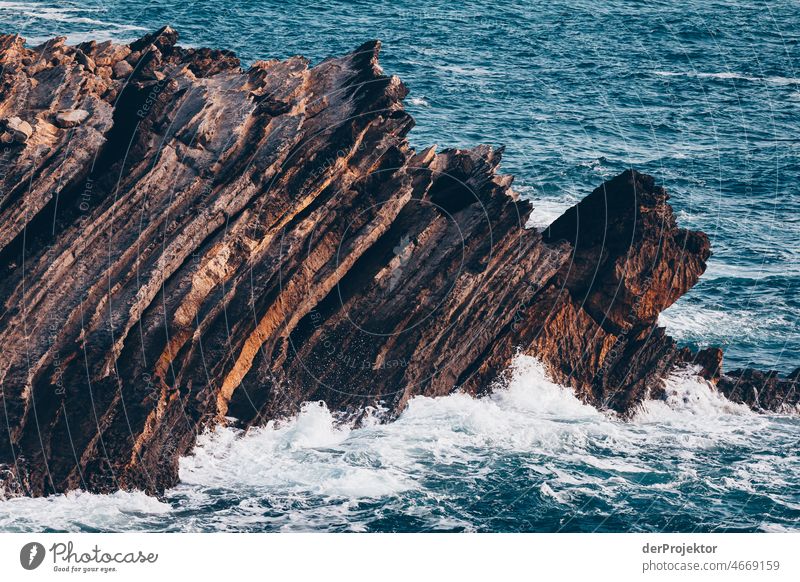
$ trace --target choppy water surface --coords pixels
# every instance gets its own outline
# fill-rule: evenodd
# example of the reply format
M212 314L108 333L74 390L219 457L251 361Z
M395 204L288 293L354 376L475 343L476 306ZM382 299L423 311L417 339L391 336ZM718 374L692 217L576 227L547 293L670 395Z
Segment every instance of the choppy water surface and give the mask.
M800 421L796 418L758 415L724 400L695 381L677 377L670 382L675 393L669 402L653 402L632 422L621 422L577 401L570 391L549 382L535 359L520 356L510 386L483 400L457 394L441 399L415 398L397 422L354 428L340 425L326 408L311 403L296 419L250 432L245 438L228 428L204 437L194 455L181 461L181 484L160 501L137 492L102 495L79 493L44 499L17 499L0 503L0 530L309 531L345 531L782 531L794 528L800 519L798 436Z
M0 25L37 43L58 34L75 43L89 38L129 40L168 23L181 31L183 44L233 49L244 61L303 54L315 61L351 50L370 37L384 40L382 63L387 72L399 75L412 90L406 105L419 122L411 137L416 145L469 146L484 142L508 146L502 169L517 176L516 188L535 203L533 223L543 226L607 178L630 166L653 174L671 191L681 225L707 231L715 253L700 284L661 317L673 336L690 346L723 345L728 369L748 365L788 371L800 364L800 137L799 13L794 2L519 2L448 7L436 2L415 3L214 1L187 3L88 0L80 2L0 2ZM85 495L0 502L0 529L357 530L753 530L796 528L800 517L799 421L779 416L758 416L719 400L703 386L685 378L671 380L678 394L670 403L654 403L633 422L624 423L589 409L542 377L536 363L523 360L509 389L479 402L458 395L438 400L416 398L397 423L353 429L338 425L328 411L313 404L295 420L241 437L227 430L209 436L181 468L182 484L160 502L139 494Z

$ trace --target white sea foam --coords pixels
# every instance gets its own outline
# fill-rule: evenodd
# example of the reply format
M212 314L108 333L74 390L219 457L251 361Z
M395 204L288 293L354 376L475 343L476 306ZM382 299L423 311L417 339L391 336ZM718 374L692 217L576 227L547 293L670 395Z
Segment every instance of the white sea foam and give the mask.
M499 487L508 487L514 498L569 508L576 516L597 497L615 505L618 511L631 511L629 498L683 497L687 488L713 491L722 496L734 490L751 496L766 491L776 503L789 507L797 499L766 489L791 483L800 470L797 458L780 447L796 441L797 422L753 413L724 399L711 386L688 371L669 378L664 401L648 402L632 421L625 421L580 402L571 391L550 381L542 365L532 357L517 356L508 385L481 400L460 393L440 398L415 397L396 421L385 424L369 422L358 428L341 423L324 405L309 402L295 418L244 432L222 427L201 437L194 453L180 461L181 484L161 502L136 493L107 495L72 494L46 499L18 499L0 503L0 530L55 528L229 530L366 530L385 513L414 520L416 529L491 529L483 515L470 513ZM738 452L735 462L716 460L720 448ZM755 450L764 438L771 444L768 453Z
M523 198L531 202L533 209L525 226L527 228L534 228L541 230L547 227L567 210L581 200L579 193L561 192L556 196L552 196L544 195L534 187L527 185L520 184L515 186L514 190Z
M743 81L763 83L780 86L795 85L800 85L800 78L796 78L779 76L757 76L747 75L740 73L727 71L721 72L691 72L669 71L654 71L653 74L664 77L687 77L704 78L724 80L739 80Z
M89 529L131 530L145 528L150 518L157 519L171 511L171 506L143 493L121 491L108 495L100 495L77 491L66 494L41 498L13 498L0 502L0 532L57 530L58 531L79 531Z
M308 403L296 418L284 423L271 422L266 427L251 430L245 435L224 427L201 437L194 455L181 460L181 482L206 486L252 486L312 492L323 496L376 497L397 493L415 487L416 476L425 474L423 464L430 460L442 465L471 462L478 451L527 451L542 445L558 447L563 424L571 420L588 420L602 418L603 414L580 402L567 390L548 381L540 364L531 358L520 357L515 363L515 373L509 388L484 399L476 399L462 393L442 398L419 397L412 399L404 413L394 422L355 429L340 425L324 405ZM540 422L530 422L535 415Z
M83 16L81 14L106 14L106 9L86 7L49 5L33 2L0 2L0 15L7 11L17 16L23 16L33 20L52 21L77 25L87 25L92 28L84 32L72 32L66 35L68 43L75 44L89 40L120 40L138 36L147 31L145 27ZM31 36L26 39L31 46L47 41L50 37L41 37Z
M519 356L514 362L512 379L508 387L480 400L459 393L443 398L412 398L406 411L393 423L356 429L339 426L324 406L308 404L297 418L283 425L272 424L242 436L225 428L203 438L194 456L183 460L181 467L182 482L203 486L252 486L311 492L318 495L380 496L421 489L420 481L429 476L432 468L473 466L480 475L486 455L532 454L538 459L554 459L573 468L531 465L550 477L547 488L558 496L560 490L575 484L599 486L601 482L580 472L580 467L590 467L625 477L662 471L658 465L644 459L654 450L680 458L679 452L695 455L721 444L745 444L772 421L724 398L707 383L687 371L667 380L667 400L648 402L630 423L580 402L571 391L550 381L540 363L531 357Z
M525 226L527 228L534 228L541 230L546 228L574 204L568 201L542 198L532 201L533 209Z
M784 315L783 311L789 311L790 307L765 315L759 303L755 304L753 309L740 308L735 310L702 306L686 302L678 302L658 315L658 324L664 326L673 337L680 341L694 341L704 345L720 345L724 347L731 341L764 343L773 341L777 330L791 330L795 324L791 318ZM788 355L777 352L772 367L780 367L785 365Z
M467 65L441 64L435 62L434 68L441 71L459 76L472 77L488 77L497 75L496 71L484 67Z
M430 107L429 102L423 97L414 96L414 97L409 98L408 103L414 106L421 107Z
M757 426L759 417L744 405L731 402L711 386L708 382L696 375L690 370L674 373L665 383L666 400L647 401L642 410L637 416L637 420L642 423L677 424L687 428L694 428L698 422L702 424L704 434L715 432L729 432L728 422ZM740 417L746 417L743 423Z
M339 425L326 406L316 403L308 403L297 417L289 422L271 422L265 427L251 430L244 437L237 431L223 428L200 437L194 454L181 460L180 474L182 483L206 486L271 488L337 497L378 497L403 491L411 486L409 480L394 467L383 468L384 457L391 452L378 446L372 451L364 450L366 462L342 463L341 459L354 451L345 444L348 440L357 440L364 437L364 433Z

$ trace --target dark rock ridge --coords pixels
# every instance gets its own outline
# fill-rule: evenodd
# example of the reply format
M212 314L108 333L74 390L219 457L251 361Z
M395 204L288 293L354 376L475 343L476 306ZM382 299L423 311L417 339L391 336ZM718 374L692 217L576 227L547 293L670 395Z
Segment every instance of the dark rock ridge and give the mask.
M663 379L676 367L694 366L731 397L757 408L777 409L798 403L795 380L744 372L719 378L720 352L680 350L657 324L657 315L696 283L710 254L707 236L678 228L665 191L648 176L628 171L601 186L542 233L525 227L532 206L511 191L511 177L496 174L502 151L483 145L471 150L413 151L405 139L414 122L400 104L408 91L398 78L384 75L376 62L380 43L368 42L351 54L312 66L303 58L258 62L245 71L231 52L177 47L177 32L166 27L127 46L92 42L69 47L60 38L31 49L16 35L0 36L0 109L3 169L0 179L0 401L0 479L7 494L39 495L79 488L102 492L131 487L157 493L176 483L178 457L191 451L197 434L219 422L248 427L297 412L303 401L322 400L335 410L355 415L377 406L390 418L414 395L443 395L459 389L479 396L498 382L518 350L540 358L557 381L572 386L583 401L628 415L645 399L663 397Z

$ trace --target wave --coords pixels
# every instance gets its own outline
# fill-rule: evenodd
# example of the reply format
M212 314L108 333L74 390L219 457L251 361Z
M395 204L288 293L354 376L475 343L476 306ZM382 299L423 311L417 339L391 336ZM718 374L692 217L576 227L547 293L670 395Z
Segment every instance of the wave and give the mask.
M524 199L530 201L533 207L525 227L540 230L547 228L551 223L561 216L571 207L578 203L581 198L578 193L560 191L555 194L546 194L533 186L521 184L514 186L514 190Z
M382 424L372 415L359 427L344 423L321 403L307 403L296 417L246 431L223 427L202 435L193 454L180 460L180 484L160 501L135 492L100 495L76 493L43 499L16 499L0 503L0 530L181 530L282 531L467 530L471 531L580 529L584 519L603 529L665 529L662 512L673 512L674 519L736 524L743 520L751 529L782 528L787 524L762 512L750 516L746 500L769 498L774 507L800 507L793 484L800 475L800 462L790 448L796 444L797 419L758 414L724 399L709 384L686 371L667 380L667 400L648 402L631 422L581 403L569 389L550 382L542 365L532 357L517 356L508 385L481 400L460 393L440 398L415 397L395 422ZM726 507L707 503L710 495L730 501Z
M75 44L91 40L119 40L138 37L149 30L145 27L87 17L85 14L104 14L108 10L101 8L63 5L50 5L33 2L6 2L0 1L0 17L10 13L12 18L24 17L34 21L44 21L49 28L51 22L55 22L62 26L66 24L89 29L78 31L70 31L66 36L69 43ZM49 40L54 35L46 36L29 35L27 39L30 44L37 44Z
M148 520L157 519L172 512L172 505L140 492L119 491L109 495L100 495L77 491L66 494L40 498L12 498L0 502L0 532L15 532L123 530L125 522L130 521L131 526L130 530L145 529Z
M735 311L709 308L691 304L678 302L659 315L658 324L666 327L672 336L681 341L703 338L705 344L712 345L724 343L734 337L740 340L768 340L773 336L776 328L781 327L790 328L794 323L780 314L765 317L759 312L740 309Z
M719 80L740 80L750 82L764 83L779 86L785 86L800 85L800 78L777 76L754 76L741 73L731 72L691 72L669 71L654 71L653 74L664 77L686 77L703 78Z
M533 208L526 223L525 228L535 228L538 230L544 230L558 218L564 214L574 203L566 202L562 200L541 198L532 202Z
M791 338L796 334L798 311L797 305L782 295L765 293L757 289L751 290L746 287L732 287L740 290L736 308L726 307L723 303L731 301L722 295L711 304L702 304L696 300L680 301L659 314L658 324L665 327L668 333L679 342L697 347L721 346L725 352L724 365L726 370L745 367L754 360L767 369L782 370L787 374L797 366L790 348ZM726 293L725 286L710 286L702 290L708 303L708 295Z
M431 459L438 465L449 466L468 464L484 451L527 451L555 439L567 420L604 418L601 413L577 400L568 390L546 381L543 368L533 359L519 358L515 364L514 378L508 388L486 398L477 399L465 394L455 394L442 398L414 397L398 420L383 425L374 420L359 428L340 424L323 403L307 403L299 415L287 421L274 421L245 433L228 428L220 428L201 437L193 455L181 460L180 473L182 483L205 486L236 486L281 487L288 491L303 491L318 495L357 497L378 497L401 492L419 486L418 477L427 475L426 464ZM540 418L538 423L530 423L532 414Z
M194 454L181 460L180 473L182 484L212 487L256 487L310 493L316 495L348 497L377 497L397 493L413 486L400 468L404 463L400 457L389 458L394 452L382 447L386 439L375 438L369 451L365 446L361 460L369 462L341 463L341 457L346 457L351 447L359 447L359 441L372 440L369 429L355 430L349 426L340 424L332 413L321 403L307 403L300 414L290 421L269 423L266 427L252 430L245 434L228 428L221 428L200 437Z

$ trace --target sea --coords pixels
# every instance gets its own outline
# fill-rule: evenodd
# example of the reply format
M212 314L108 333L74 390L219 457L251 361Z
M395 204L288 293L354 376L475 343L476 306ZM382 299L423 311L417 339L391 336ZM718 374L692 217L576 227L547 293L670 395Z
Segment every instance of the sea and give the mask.
M382 40L381 66L411 88L405 106L418 123L409 136L413 146L469 147L482 143L507 146L501 170L515 176L514 188L534 205L531 228L542 228L608 178L630 167L652 174L670 193L680 226L706 231L714 253L699 284L660 316L660 322L683 346L723 346L726 371L746 366L789 372L800 364L800 11L795 0L598 1L412 2L225 0L170 2L155 0L82 0L78 2L0 2L0 31L20 33L32 46L58 35L75 44L89 39L127 42L168 24L180 31L182 45L232 49L244 62L302 54L314 62L351 51L370 38ZM327 531L616 532L797 531L800 527L800 416L759 414L727 401L688 373L669 377L668 400L648 403L628 421L581 404L568 389L551 382L537 360L521 355L514 360L508 384L482 400L458 394L436 399L416 397L392 424L372 419L354 428L320 403L308 403L298 416L243 433L226 427L203 435L193 453L181 460L180 484L159 498L132 491L101 495L77 492L45 498L0 500L0 531Z

